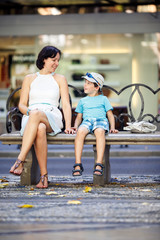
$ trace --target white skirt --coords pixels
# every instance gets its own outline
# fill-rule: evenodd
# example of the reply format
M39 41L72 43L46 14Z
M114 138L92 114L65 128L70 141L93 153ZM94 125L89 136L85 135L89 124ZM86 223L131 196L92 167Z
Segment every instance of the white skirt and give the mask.
M51 135L55 135L60 132L61 132L62 127L63 129L62 115L61 111L56 107L51 105L45 104L34 104L30 106L29 105L29 109L34 110L38 110L43 111L46 115L49 123L53 131L53 132L47 134ZM30 116L24 115L23 115L21 124L21 128L20 132L21 136L23 136L24 130L28 121L29 117Z

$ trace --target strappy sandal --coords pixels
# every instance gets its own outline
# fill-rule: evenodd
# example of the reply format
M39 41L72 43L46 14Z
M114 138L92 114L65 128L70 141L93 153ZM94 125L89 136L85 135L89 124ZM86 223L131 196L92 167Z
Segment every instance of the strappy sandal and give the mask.
M44 188L48 188L48 184L46 187L45 184L45 177L47 180L47 184L48 182L48 173L45 174L40 177L40 181L42 182L42 187L40 187L37 185L36 187L41 189Z
M84 171L83 165L81 163L79 164L75 164L73 167L72 174L74 177L81 176L83 171ZM75 169L78 165L80 168L81 169L76 169L75 171ZM78 171L79 174L74 175L74 173L77 173Z
M10 173L14 175L20 176L22 174L24 167L23 169L24 161L22 161L18 159L17 159L15 163L14 169L9 171L11 172ZM21 163L22 165L22 171L18 172L15 172L15 171L20 165Z
M93 173L93 174L97 176L102 176L103 174L104 165L103 165L99 163L97 163L96 165L95 163L95 167ZM97 166L100 166L102 168L100 169L96 169ZM101 173L99 174L95 173L97 172Z

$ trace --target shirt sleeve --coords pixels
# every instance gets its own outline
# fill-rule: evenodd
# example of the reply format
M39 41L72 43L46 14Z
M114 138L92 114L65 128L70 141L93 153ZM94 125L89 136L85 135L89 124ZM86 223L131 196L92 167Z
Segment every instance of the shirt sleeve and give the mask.
M107 113L109 110L113 110L113 108L111 104L110 103L110 102L106 96L104 99L105 109Z
M79 113L83 113L83 108L82 101L80 100L75 110L75 112Z

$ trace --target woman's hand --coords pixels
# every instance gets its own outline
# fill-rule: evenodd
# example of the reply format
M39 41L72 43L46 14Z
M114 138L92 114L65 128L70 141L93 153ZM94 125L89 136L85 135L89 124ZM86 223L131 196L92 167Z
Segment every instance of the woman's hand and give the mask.
M68 128L63 131L67 134L75 134L77 131L77 129L73 127L69 128Z

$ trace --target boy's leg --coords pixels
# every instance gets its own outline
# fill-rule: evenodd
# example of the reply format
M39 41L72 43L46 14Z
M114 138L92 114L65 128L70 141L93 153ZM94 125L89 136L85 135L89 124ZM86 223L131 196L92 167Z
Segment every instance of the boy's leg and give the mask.
M103 159L105 148L105 130L102 128L96 128L94 131L94 133L96 137L96 145L97 155L97 159L96 163L100 163L101 164L103 163ZM96 169L102 170L103 169L99 166L96 166ZM95 175L96 173L97 175L101 173L97 171L95 171Z
M78 130L75 140L75 164L80 164L81 162L82 151L83 151L84 140L89 131L88 130L86 127L82 126L78 129ZM76 165L75 170L80 170L80 168L81 167L77 166ZM74 175L79 175L78 172L75 172Z

